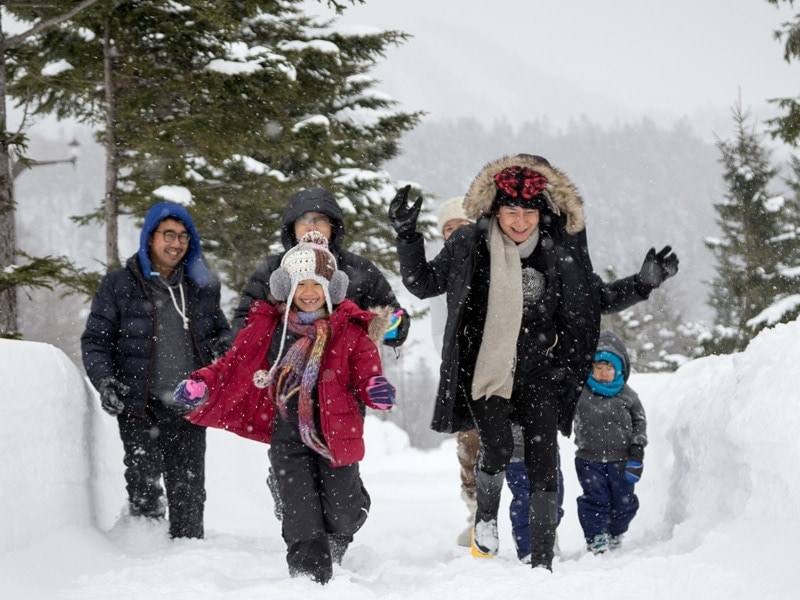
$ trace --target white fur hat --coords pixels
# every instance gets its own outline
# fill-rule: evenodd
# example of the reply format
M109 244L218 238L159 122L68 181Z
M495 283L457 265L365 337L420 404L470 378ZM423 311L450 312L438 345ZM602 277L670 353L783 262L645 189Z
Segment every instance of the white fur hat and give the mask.
M449 199L441 204L437 212L438 227L440 232L443 232L446 223L453 219L461 219L473 222L475 222L467 217L463 207L464 196L458 196Z
M270 275L270 292L277 300L291 302L299 282L308 278L322 284L329 314L333 310L333 306L339 304L345 297L349 281L347 275L342 271L338 270L335 258L328 248L328 241L319 231L313 230L305 234L295 246L286 252L281 261L281 266Z

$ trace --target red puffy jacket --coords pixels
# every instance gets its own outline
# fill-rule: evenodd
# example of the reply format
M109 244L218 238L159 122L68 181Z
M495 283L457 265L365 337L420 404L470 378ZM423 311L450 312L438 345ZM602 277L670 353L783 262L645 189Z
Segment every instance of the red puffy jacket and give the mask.
M332 466L340 466L360 461L364 457L363 420L359 400L374 408L367 397L366 388L371 377L382 374L382 364L376 340L380 341L386 328L386 319L373 312L363 310L346 298L330 315L331 334L321 361L318 383L318 408L323 437L333 457ZM241 436L265 443L270 443L276 416L276 406L268 399L266 389L260 389L253 384L253 374L260 369L269 370L267 355L274 334L283 316L277 307L262 301L254 301L250 308L246 326L239 332L227 354L211 365L193 372L189 378L205 381L209 391L209 399L185 418L197 425L225 429Z

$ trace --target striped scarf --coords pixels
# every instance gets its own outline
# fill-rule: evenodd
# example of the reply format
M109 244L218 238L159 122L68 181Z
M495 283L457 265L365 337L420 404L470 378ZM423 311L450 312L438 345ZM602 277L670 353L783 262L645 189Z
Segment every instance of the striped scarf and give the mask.
M325 317L326 311L322 310L307 313L291 310L288 316L287 324L290 331L300 337L289 349L271 372L267 385L281 416L286 419L286 405L291 398L299 393L298 404L298 427L303 443L329 460L332 460L332 455L321 437L316 431L314 423L312 391L317 384L319 370L323 353L330 335L330 323Z

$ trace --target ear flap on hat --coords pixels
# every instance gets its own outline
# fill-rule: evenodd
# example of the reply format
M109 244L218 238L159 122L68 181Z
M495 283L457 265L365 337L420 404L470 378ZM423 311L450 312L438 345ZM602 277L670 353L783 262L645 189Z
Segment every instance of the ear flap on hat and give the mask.
M285 268L281 267L274 271L270 276L270 293L279 301L286 301L291 291L291 279L288 272Z
M340 270L335 270L332 276L328 288L328 293L332 304L336 305L340 303L345 299L347 290L349 283L349 279L346 273Z

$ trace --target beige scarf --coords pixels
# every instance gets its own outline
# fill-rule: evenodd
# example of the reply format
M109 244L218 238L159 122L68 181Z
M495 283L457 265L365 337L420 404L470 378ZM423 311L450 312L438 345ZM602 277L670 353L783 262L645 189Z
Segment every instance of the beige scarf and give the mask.
M539 236L538 230L522 244L518 245L502 233L496 218L493 217L489 231L488 244L490 255L490 281L488 303L482 341L478 356L472 384L472 400L496 395L507 399L511 397L516 357L516 345L523 312L521 258L529 256L538 242Z

